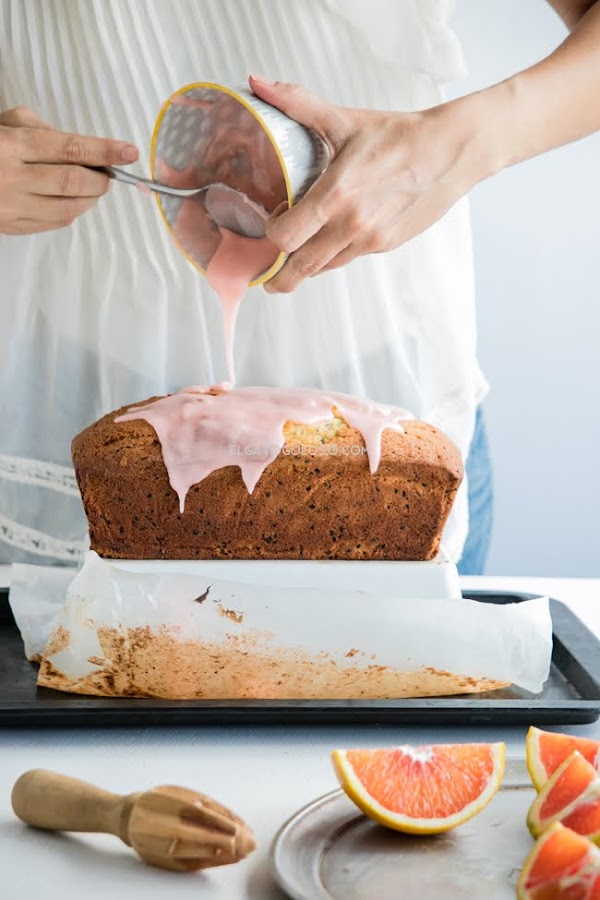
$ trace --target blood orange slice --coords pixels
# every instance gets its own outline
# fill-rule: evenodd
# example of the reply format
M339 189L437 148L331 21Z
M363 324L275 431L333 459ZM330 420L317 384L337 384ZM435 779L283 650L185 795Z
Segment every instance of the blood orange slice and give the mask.
M400 831L419 834L440 833L460 825L478 813L489 803L500 787L505 765L505 744L469 744L410 746L371 750L335 750L332 754L333 765L342 788L365 814L385 826Z
M530 808L527 819L527 824L535 838L556 821L595 842L600 842L600 779L595 768L576 749L562 764L541 789Z
M587 839L566 828L559 823L554 823L537 841L527 858L520 875L517 890L517 900L600 900L600 851Z
M587 738L577 737L570 735L543 731L532 726L527 734L526 747L526 756L529 773L535 788L539 791L549 778L574 750L578 750L586 760L600 770L600 743Z

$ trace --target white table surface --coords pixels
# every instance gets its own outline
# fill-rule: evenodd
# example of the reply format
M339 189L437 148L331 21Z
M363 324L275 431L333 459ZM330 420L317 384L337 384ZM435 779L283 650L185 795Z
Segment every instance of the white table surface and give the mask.
M141 900L191 898L198 900L281 900L283 894L276 888L269 870L269 846L278 828L297 808L337 786L328 753L335 747L370 746L415 742L505 740L509 754L523 756L526 728L453 727L279 727L150 728L1 730L0 739L0 897L39 900L40 896L70 900ZM208 793L238 812L253 826L259 843L258 850L243 863L223 869L183 875L147 867L114 837L89 835L56 835L27 829L11 814L10 789L21 772L33 767L50 768L97 783L110 790L125 793L163 783L181 784ZM495 578L465 578L462 583L470 588L532 591L551 595L565 602L600 636L600 579ZM561 729L600 740L600 724Z

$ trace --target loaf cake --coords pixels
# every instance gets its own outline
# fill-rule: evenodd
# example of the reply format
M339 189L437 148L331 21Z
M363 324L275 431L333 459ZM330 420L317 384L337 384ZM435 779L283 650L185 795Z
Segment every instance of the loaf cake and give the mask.
M345 395L299 389L194 387L166 397L158 397L111 412L76 436L72 445L73 462L89 526L91 548L104 558L143 559L339 559L426 560L434 557L463 473L460 451L443 433L399 408L368 403Z

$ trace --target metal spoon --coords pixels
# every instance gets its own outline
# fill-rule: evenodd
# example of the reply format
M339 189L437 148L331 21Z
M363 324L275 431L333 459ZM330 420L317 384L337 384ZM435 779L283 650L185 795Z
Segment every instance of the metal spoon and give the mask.
M175 188L112 166L97 168L113 179L136 187L143 192L151 192L183 198L198 198L204 194L204 205L212 219L220 226L250 238L260 238L265 236L265 226L270 214L259 204L254 202L244 193L221 183L216 183L197 188Z
M186 198L187 197L192 197L205 191L211 185L200 188L177 188L162 184L151 179L140 176L119 168L111 166L104 167L96 167L98 171L102 172L112 179L135 186L143 191L147 189L152 192Z

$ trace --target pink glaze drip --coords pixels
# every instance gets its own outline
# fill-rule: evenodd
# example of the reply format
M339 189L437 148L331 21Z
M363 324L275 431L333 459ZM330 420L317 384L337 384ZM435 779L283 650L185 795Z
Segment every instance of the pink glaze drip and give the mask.
M235 382L234 361L234 341L235 325L240 305L250 282L267 270L276 260L279 252L276 246L266 238L253 238L245 237L225 228L217 227L203 203L192 197L183 201L172 227L174 236L187 253L205 268L208 281L218 295L221 304L224 328L226 361L229 381ZM171 186L182 187L189 186L191 176L188 170L177 172L158 159L158 172L160 181ZM209 188L205 199L209 205L211 197ZM258 207L248 199L254 208Z
M287 191L282 167L268 134L243 103L223 92L206 92L200 97L189 96L186 92L172 96L170 102L179 107L190 107L204 110L204 116L194 124L194 146L190 148L189 164L181 169L174 168L161 158L157 158L157 174L160 182L173 187L186 188L223 184L240 192L255 212L264 211L266 219L275 210L287 206ZM233 350L235 324L240 304L249 284L273 265L279 254L278 249L264 237L243 237L235 232L239 230L255 233L248 228L236 228L230 218L219 216L228 200L209 188L202 198L191 198L183 201L172 224L173 235L188 256L206 270L209 282L219 296L223 313L228 379L234 381Z
M268 465L276 458L285 444L283 430L286 420L309 425L333 419L334 408L342 418L362 435L368 456L371 473L377 471L380 461L382 432L387 429L403 432L402 421L414 418L407 411L393 406L384 406L344 394L299 388L243 387L211 394L207 386L194 386L177 393L129 410L114 421L121 422L143 419L154 428L161 444L163 457L171 485L178 495L182 514L189 489L215 471L230 465L239 466L246 487L250 494Z
M235 383L234 355L233 353L235 325L240 305L248 287L248 283L271 266L278 254L276 247L267 238L257 239L246 238L224 228L220 228L221 241L208 265L206 274L209 282L219 297L222 309L228 377L231 383Z

